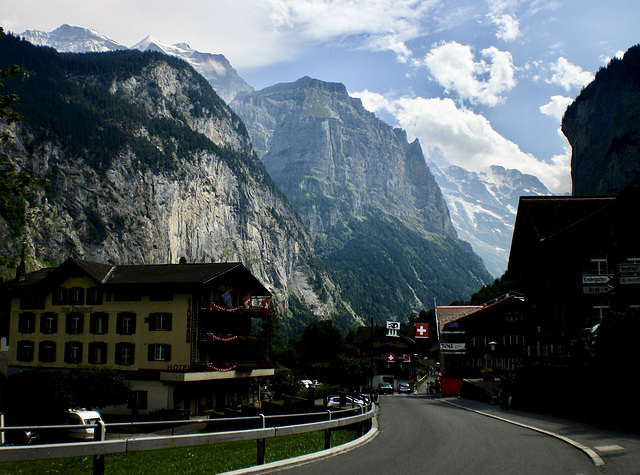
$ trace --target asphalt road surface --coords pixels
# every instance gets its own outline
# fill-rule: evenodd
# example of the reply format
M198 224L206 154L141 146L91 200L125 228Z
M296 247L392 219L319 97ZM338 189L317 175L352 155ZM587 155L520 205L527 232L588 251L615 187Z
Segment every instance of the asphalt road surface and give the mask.
M291 468L282 467L276 470L287 475L342 474L356 475L363 474L539 474L590 474L601 473L583 452L555 438L521 427L487 417L419 395L396 395L382 395L380 403L379 434L368 443L351 451Z

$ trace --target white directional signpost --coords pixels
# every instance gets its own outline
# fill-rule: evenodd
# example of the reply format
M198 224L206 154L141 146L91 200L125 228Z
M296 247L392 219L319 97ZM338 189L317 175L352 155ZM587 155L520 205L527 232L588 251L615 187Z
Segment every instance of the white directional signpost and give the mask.
M599 275L583 275L582 278L583 290L583 294L597 294L607 294L614 290L609 284L612 280L614 276L605 274Z

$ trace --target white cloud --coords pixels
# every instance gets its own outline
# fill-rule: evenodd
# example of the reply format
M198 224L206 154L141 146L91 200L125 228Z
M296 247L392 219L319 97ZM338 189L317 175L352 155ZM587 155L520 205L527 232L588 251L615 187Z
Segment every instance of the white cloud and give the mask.
M94 29L127 46L131 46L149 34L168 44L187 41L191 47L200 51L225 54L236 68L258 67L296 59L308 53L315 47L347 48L394 52L402 62L412 54L405 43L423 35L425 26L432 18L434 8L441 4L441 0L282 0L191 0L177 6L175 0L157 0L151 1L107 0L100 2L88 2L84 0L22 0L13 4L10 12L0 11L0 18L5 29L20 33L28 28L50 31L65 23L73 24Z
M518 20L513 16L509 14L504 14L500 15L489 15L491 21L497 28L496 36L501 39L507 42L509 41L513 41L518 38L521 34Z
M563 116L568 106L573 102L573 98L557 95L553 95L550 102L540 107L540 111L544 114L548 116L552 117L560 124Z
M563 57L560 57L556 62L551 64L551 68L553 72L552 77L547 81L548 83L558 85L569 91L574 88L582 88L593 80L593 74L587 71L585 71L579 66L573 64Z
M367 109L373 112L386 111L394 116L399 126L406 130L410 136L419 138L426 156L436 149L449 163L474 171L479 171L490 165L500 165L506 168L513 168L538 177L553 193L567 193L570 189L570 152L553 157L550 163L538 160L535 156L524 152L517 145L497 133L486 118L467 109L458 107L452 99L427 99L422 97L391 99L369 91L363 91L352 95L360 98Z
M417 38L424 33L423 23L440 0L396 0L392 2L385 0L263 0L271 11L270 16L275 33L282 35L295 34L298 41L314 43L339 42L352 43L354 47L369 49L373 51L393 51L401 62L406 62L412 53L406 45L406 41Z
M479 104L494 106L503 101L502 94L512 89L516 84L511 54L492 47L481 50L482 60L475 61L471 47L454 41L436 46L426 55L424 62L434 79L445 88L447 93L454 93L463 101L467 101L473 104Z

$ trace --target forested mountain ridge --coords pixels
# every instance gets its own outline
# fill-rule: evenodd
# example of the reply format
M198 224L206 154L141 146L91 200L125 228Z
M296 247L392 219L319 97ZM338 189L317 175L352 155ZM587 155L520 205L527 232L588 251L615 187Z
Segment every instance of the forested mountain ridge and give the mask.
M468 295L490 280L490 276L469 244L458 239L442 194L425 161L421 146L417 140L409 144L405 131L392 128L364 109L360 100L349 96L344 85L305 77L293 83L276 85L250 94L239 94L230 105L242 117L270 175L287 196L314 238L315 249L355 311L361 315L373 315L377 321L400 318L417 309L430 308L435 300L446 302Z
M296 334L310 320L345 312L331 282L316 259L308 233L251 148L249 137L241 120L214 92L206 80L183 61L161 54L132 51L92 54L61 54L50 48L38 47L9 35L0 39L0 67L18 63L25 73L5 81L5 88L23 99L15 108L25 119L8 131L14 136L1 150L22 170L51 181L47 188L32 188L25 198L25 213L0 216L1 253L14 259L7 263L2 278L10 278L25 243L27 262L31 270L45 264L58 264L70 256L110 263L169 263L184 257L190 262L241 261L273 292L286 328ZM348 312L341 319L353 323L354 315ZM297 314L290 313L290 301Z

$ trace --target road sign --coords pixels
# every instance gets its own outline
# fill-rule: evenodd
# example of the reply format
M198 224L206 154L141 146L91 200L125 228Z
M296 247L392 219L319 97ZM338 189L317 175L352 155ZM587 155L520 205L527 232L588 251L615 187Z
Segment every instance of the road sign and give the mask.
M621 274L627 274L640 273L640 264L618 264L618 272Z
M606 284L611 280L612 276L608 275L583 275L582 278L582 283L585 284Z
M606 285L602 285L600 286L584 286L583 289L583 294L606 294L612 291L614 289L610 286Z
M619 280L621 285L622 284L640 284L640 276L620 276Z

